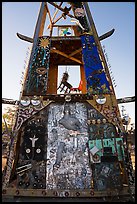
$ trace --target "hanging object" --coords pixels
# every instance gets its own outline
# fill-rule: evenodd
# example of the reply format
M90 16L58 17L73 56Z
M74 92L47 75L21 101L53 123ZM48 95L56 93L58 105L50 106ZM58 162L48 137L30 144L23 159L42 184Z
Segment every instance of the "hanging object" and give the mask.
M75 19L70 19L72 20L70 21L76 23L84 32L84 27L80 24L79 20Z
M71 4L73 7L74 14L76 19L78 20L77 23L79 25L79 29L81 33L85 32L89 32L89 27L87 21L87 20L84 9L82 2L71 2Z
M70 93L70 91L72 87L72 86L69 82L68 84L68 79L69 77L68 72L64 72L63 75L62 80L61 78L61 82L58 88L56 89L59 90L60 90L60 92L64 91L66 93Z

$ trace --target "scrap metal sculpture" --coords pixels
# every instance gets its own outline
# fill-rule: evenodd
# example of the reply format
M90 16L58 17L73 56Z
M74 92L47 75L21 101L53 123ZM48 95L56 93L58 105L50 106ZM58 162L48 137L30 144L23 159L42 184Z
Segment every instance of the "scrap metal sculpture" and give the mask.
M105 39L113 34L114 29L106 33L99 37L96 30L87 2L67 2L67 6L63 7L63 2L42 2L39 13L33 38L16 33L19 38L28 42L33 43L32 49L25 77L21 96L18 102L18 106L16 122L13 131L13 135L10 147L10 153L7 162L7 169L4 174L3 185L3 196L24 197L67 197L75 197L80 198L84 197L92 199L119 198L129 197L133 199L131 191L131 182L134 178L129 177L131 172L127 172L127 167L131 169L129 158L126 156L128 151L125 142L125 131L117 102L125 102L125 100L117 100L108 68L100 41ZM68 73L64 73L61 83L57 89L58 67L59 64L66 65L79 65L80 69L82 85L79 87L80 93L73 93L73 87L68 81ZM61 19L65 19L70 17L77 25L66 25L66 29L70 26L73 31L74 35L53 36L53 29L61 27L55 24ZM49 24L47 28L49 31L49 36L43 34L46 17L49 17ZM50 12L49 5L56 8L53 18ZM57 94L57 90L61 88L61 92L66 86L67 88L63 94ZM10 103L12 102L4 99L3 103ZM134 97L127 100L126 101L134 101ZM59 17L55 17L59 12L61 13ZM75 15L70 14L71 10Z

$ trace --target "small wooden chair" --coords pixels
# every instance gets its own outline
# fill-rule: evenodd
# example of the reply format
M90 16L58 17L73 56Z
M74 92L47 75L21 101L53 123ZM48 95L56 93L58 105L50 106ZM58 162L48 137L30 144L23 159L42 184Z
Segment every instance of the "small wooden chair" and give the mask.
M72 87L70 90L70 94L72 92L78 92L78 93L82 91L82 89L83 81L81 79L79 85L77 88Z

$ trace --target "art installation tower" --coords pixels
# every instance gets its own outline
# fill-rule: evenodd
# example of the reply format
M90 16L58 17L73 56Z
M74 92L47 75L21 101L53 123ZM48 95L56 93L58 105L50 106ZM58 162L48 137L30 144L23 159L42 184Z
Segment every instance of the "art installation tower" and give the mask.
M17 33L17 35L20 39L32 44L32 48L24 80L17 112L16 120L10 146L8 159L3 182L3 195L30 197L79 197L96 198L130 196L130 186L132 183L131 172L126 170L131 168L130 163L126 161L127 157L126 150L124 143L124 136L125 132L122 121L113 85L108 66L101 43L105 39L114 34L114 29L99 36L96 29L89 7L87 2L66 2L63 8L63 2L41 2L39 13L33 37L28 37L24 35ZM58 84L58 69L60 65L65 66L77 66L80 70L80 79L78 87L74 87L69 81L69 70L64 72L59 85ZM48 22L47 28L48 34L43 34L45 25ZM54 7L54 13L51 12L51 7ZM65 25L66 19L70 24Z

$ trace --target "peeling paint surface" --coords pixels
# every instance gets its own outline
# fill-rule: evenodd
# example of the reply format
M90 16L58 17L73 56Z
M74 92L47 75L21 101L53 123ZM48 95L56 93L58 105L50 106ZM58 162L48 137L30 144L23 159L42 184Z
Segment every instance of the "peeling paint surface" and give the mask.
M87 113L86 106L82 103L76 103L74 104L72 103L69 105L70 110L70 114L66 121L66 125L69 121L72 126L72 131L70 127L64 126L58 122L64 117L65 108L69 106L64 105L51 105L49 110L48 125L48 139L47 160L48 158L47 167L47 189L83 189L90 188L91 179L92 173L89 167L89 161L87 148L88 136L88 129L86 121L87 121ZM73 128L74 123L79 121L80 126L78 130L74 131ZM75 120L70 120L73 118Z

